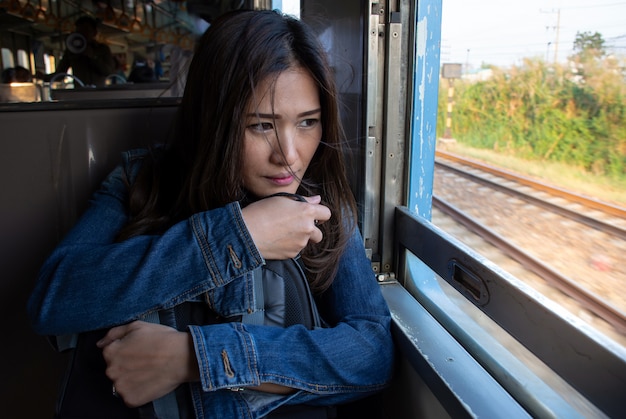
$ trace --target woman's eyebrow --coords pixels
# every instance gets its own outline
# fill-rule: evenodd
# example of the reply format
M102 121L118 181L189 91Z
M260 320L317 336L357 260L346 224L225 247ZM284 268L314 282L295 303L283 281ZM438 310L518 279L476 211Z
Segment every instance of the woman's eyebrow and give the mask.
M246 115L248 116L246 117L256 117L264 119L280 119L282 118L280 114L274 114L268 113L270 114L260 113L250 113ZM316 108L318 109L315 109L303 112L297 115L297 117L303 117L312 115L317 114L321 112L321 108Z
M321 108L317 108L309 111L303 112L297 115L299 117L314 115L314 114L321 113Z

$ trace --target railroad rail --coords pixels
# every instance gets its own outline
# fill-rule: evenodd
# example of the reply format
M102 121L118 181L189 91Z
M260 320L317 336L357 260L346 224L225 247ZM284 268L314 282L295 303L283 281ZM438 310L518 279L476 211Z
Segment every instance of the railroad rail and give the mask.
M446 163L438 159L435 163L437 167L443 167L447 170L452 171L475 182L483 184L521 199L534 205L542 207L551 212L564 216L580 223L584 224L602 231L608 232L621 239L626 240L626 229L620 226L607 221L585 215L579 212L537 197L512 189L497 182L468 172ZM542 183L535 181L533 185L525 184L527 186L544 191L551 187ZM499 174L493 172L493 167L487 165L486 169L473 165L472 167L500 176ZM562 191L562 193L567 193L570 201L576 199L571 197L582 198L566 191ZM598 210L601 206L601 202L591 200L597 204ZM511 176L506 179L517 181ZM591 198L582 197L585 202ZM617 208L612 205L611 208ZM534 185L538 185L537 188Z
M625 208L578 194L573 193L564 189L542 183L534 179L481 162L471 159L459 156L445 151L437 150L436 156L484 171L500 177L505 178L530 187L570 201L576 203L586 206L588 208L595 209L611 215L626 219L626 208Z
M454 219L471 231L498 248L509 257L517 261L528 270L534 273L581 304L584 308L603 319L621 333L626 335L626 313L613 306L602 298L580 286L576 282L560 273L510 242L441 198L433 195L433 206Z

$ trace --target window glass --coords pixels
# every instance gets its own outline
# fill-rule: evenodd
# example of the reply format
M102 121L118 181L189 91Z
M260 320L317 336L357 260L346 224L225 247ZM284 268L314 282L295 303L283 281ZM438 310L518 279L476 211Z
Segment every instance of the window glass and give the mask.
M7 48L2 48L2 67L3 69L10 68L15 66L12 51Z
M272 8L281 10L283 13L291 15L300 18L300 0L274 0L272 3Z
M48 74L52 73L55 71L56 67L55 61L55 57L46 53L44 53L44 59L45 73Z
M20 49L19 51L18 49L17 57L18 65L30 70L30 62L29 57L26 51L22 49Z

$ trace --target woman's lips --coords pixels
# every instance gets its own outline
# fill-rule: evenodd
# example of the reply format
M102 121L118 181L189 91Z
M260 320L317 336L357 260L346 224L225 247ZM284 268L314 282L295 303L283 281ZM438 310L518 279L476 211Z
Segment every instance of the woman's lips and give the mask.
M287 186L291 184L294 180L294 175L290 175L286 174L288 175L280 175L276 177L267 177L270 181L271 182L278 186Z

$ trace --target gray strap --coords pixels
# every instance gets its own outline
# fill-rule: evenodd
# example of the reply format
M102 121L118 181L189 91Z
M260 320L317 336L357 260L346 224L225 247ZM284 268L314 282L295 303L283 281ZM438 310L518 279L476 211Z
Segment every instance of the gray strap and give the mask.
M313 329L319 329L323 328L321 317L317 308L317 306L312 293L309 286L304 272L303 265L299 254L297 257L293 259L305 284L304 288L307 295L313 323Z
M153 408L157 418L179 419L179 410L175 391L173 391L157 399L152 402ZM160 324L159 316L158 312L152 312L144 317L143 321Z
M253 311L242 315L242 323L257 325L263 325L265 317L264 312L265 302L263 284L263 275L262 266L253 271L254 300L255 304Z
M60 352L62 352L66 350L75 348L77 344L78 334L68 334L66 335L59 335L54 338L55 344L56 349Z

